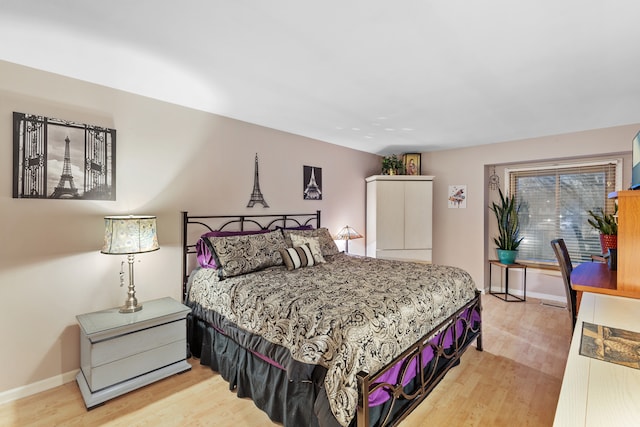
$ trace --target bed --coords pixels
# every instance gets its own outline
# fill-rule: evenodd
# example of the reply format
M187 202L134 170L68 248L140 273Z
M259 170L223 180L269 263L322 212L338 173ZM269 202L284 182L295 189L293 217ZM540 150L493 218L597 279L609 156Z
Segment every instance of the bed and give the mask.
M192 310L188 323L189 353L219 373L239 397L250 397L272 420L288 426L385 426L398 424L428 395L450 369L458 364L462 353L476 340L476 350L482 350L480 294L468 273L454 267L367 258L339 252L327 230L321 227L321 213L309 214L265 215L217 215L195 216L183 211L183 300Z

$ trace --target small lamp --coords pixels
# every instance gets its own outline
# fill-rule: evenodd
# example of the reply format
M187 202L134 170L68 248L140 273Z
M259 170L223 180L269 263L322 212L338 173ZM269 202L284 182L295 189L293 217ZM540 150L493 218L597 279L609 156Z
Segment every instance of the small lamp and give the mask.
M128 255L129 271L129 277L128 296L125 302L125 305L120 308L120 313L131 313L136 312L142 309L142 305L138 303L135 296L134 277L134 255L140 253L151 252L159 249L156 231L156 216L132 216L111 216L105 217L105 226L104 245L101 252L105 254L120 255L124 254Z
M341 229L335 237L336 240L346 240L345 247L345 252L347 253L349 252L348 247L349 241L355 239L363 238L363 236L359 234L356 230L351 227L347 225Z

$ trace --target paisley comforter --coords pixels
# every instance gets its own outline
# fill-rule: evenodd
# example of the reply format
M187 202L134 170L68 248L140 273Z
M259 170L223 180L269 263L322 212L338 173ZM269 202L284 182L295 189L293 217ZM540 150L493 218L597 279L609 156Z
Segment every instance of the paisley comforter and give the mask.
M454 267L394 261L340 254L328 257L326 263L290 271L282 267L273 267L260 271L221 280L213 269L199 269L190 276L189 303L197 308L196 312L214 312L216 319L221 319L288 350L291 359L306 365L318 365L326 368L324 386L333 415L341 425L347 426L355 414L358 400L356 374L361 371L373 373L377 371L474 297L476 287L468 272Z

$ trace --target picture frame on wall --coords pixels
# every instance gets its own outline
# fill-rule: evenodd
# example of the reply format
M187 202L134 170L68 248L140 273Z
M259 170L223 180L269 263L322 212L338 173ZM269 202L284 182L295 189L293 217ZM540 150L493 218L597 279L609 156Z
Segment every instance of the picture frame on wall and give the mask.
M448 208L452 208L457 209L462 208L466 208L467 200L467 185L449 185L448 196Z
M407 153L403 155L403 163L405 175L421 175L421 153Z
M303 200L322 200L322 168L318 167L308 166L304 165L303 168Z
M38 115L13 112L13 198L103 200L116 200L116 130L108 128Z

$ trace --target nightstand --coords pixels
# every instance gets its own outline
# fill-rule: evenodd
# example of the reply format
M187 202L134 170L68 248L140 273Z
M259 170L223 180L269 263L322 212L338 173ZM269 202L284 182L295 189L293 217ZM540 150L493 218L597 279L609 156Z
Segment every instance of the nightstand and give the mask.
M186 338L186 317L191 309L169 297L155 300L144 302L142 310L134 313L120 313L118 307L107 310L78 315L77 319L80 326L81 369L76 378L86 406L89 409L110 399L164 378L191 369L190 365L186 360L187 349Z

